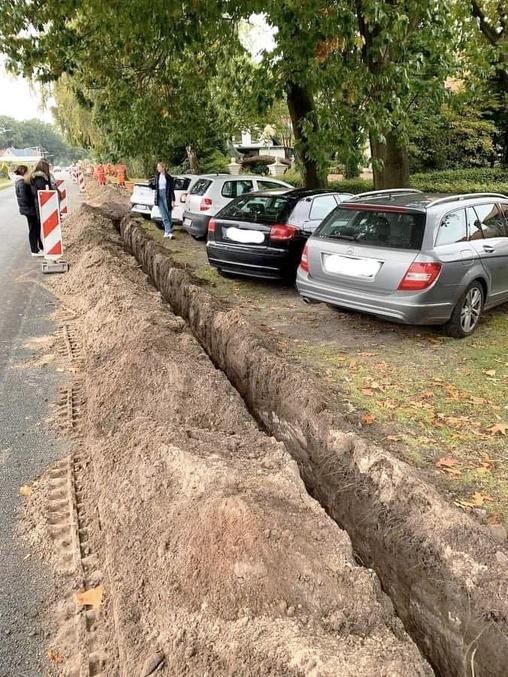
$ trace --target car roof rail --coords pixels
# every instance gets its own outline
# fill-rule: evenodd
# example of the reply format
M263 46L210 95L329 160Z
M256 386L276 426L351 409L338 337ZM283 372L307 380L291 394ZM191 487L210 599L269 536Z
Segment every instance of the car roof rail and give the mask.
M375 190L361 193L354 195L355 196L348 201L350 202L355 200L358 198L371 197L379 195L380 196L388 196L391 194L396 195L411 194L415 193L420 194L423 192L417 189L403 188L398 189L389 189Z
M471 199L482 197L500 197L506 199L508 196L500 193L491 193L487 192L485 193L471 193L454 195L438 198L432 201L426 205L426 208L429 208L439 204L443 204L448 202L460 200Z

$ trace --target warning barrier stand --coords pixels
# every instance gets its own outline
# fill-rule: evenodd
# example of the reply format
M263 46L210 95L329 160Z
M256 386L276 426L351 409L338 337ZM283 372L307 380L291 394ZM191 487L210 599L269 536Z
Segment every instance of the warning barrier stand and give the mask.
M67 272L69 267L67 262L63 261L61 258L63 254L63 246L60 215L58 192L55 190L43 190L38 192L38 201L41 224L41 234L44 247L44 260L42 264L42 273L56 273Z
M64 179L56 179L55 183L58 190L60 194L60 213L61 219L65 218L69 215L69 211L68 198L66 186Z

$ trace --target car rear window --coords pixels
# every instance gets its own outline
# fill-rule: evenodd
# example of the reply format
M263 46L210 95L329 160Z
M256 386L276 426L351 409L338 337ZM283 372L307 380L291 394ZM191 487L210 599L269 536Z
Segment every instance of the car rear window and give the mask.
M246 195L235 199L220 211L217 217L245 221L254 221L264 223L282 223L286 222L293 208L295 201L282 195L263 196L255 195Z
M186 177L174 177L174 189L177 190L187 190L187 187L188 189L190 183L190 179Z
M405 211L387 210L372 208L363 208L359 206L354 208L339 207L330 214L317 229L315 235L324 238L358 242L381 247L419 250L422 246L425 223L425 214L413 213Z
M199 179L194 185L190 191L190 194L197 195L204 195L209 187L213 181L206 179Z

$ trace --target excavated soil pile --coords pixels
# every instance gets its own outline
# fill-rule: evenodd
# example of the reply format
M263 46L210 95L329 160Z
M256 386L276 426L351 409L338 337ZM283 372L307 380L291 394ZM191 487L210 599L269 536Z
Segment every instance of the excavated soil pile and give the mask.
M214 675L218 674L279 675L430 675L431 670L405 632L374 572L356 565L349 538L307 493L296 465L281 443L261 432L225 375L215 368L181 318L175 316L140 271L136 261L126 253L109 219L119 220L123 207L111 206L107 218L94 207L85 206L65 226L70 273L50 283L60 299L77 313L76 326L85 356L83 370L86 409L84 445L93 465L97 500L110 587L105 592L109 606L114 609L119 659L118 675ZM118 674L110 667L104 674Z
M138 221L126 218L120 227L123 240L176 313L185 319L193 333L218 367L226 374L259 422L273 435L284 443L298 463L307 487L332 517L347 531L362 562L375 569L406 627L438 672L447 677L469 674L497 677L505 673L508 662L508 556L504 545L494 541L487 529L445 501L435 489L423 482L417 471L354 434L344 432L340 407L322 381L285 360L236 310L224 308L191 275L173 262L167 249L154 242Z

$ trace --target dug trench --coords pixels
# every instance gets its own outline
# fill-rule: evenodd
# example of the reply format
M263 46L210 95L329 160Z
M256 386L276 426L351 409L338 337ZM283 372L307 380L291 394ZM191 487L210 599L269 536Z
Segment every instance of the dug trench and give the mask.
M263 429L283 443L297 463L307 489L339 526L347 531L359 562L375 570L405 627L438 674L448 677L465 675L498 677L505 674L508 661L508 557L504 546L493 540L487 529L449 503L412 468L345 428L340 404L321 381L290 362L236 311L223 306L187 271L173 261L168 250L154 242L138 221L113 215L112 221L119 231L126 247L134 256L175 313L183 318L212 361L227 377Z
M116 207L83 206L64 226L70 272L47 282L72 318L71 347L79 350L79 364L74 364L73 379L79 382L79 423L73 456L76 473L84 473L77 502L84 515L98 514L86 523L87 543L95 559L93 578L74 586L104 590L102 602L92 607L88 649L54 639L52 656L58 656L57 674L63 676L233 675L398 676L433 674L431 668L405 630L374 571L356 563L350 539L307 492L297 467L283 443L261 431L223 371L216 368L182 318L174 313L124 248L119 233L112 228ZM65 483L66 461L51 472Z

